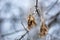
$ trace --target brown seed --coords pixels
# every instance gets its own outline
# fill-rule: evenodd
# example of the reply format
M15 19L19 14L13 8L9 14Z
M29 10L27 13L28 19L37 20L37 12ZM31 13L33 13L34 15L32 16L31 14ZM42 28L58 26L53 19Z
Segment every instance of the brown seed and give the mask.
M36 25L35 18L31 15L29 15L28 18L28 29L30 29L34 26Z
M46 25L47 24L42 23L40 31L40 36L42 37L46 35L48 31L48 29Z

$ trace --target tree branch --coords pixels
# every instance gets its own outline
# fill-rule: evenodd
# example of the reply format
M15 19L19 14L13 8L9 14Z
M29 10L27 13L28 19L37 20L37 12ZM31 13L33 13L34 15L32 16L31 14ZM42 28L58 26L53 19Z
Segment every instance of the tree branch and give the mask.
M24 36L29 32L27 31L26 33L21 36L18 40L22 40L20 39L24 38Z
M56 15L51 17L50 19L54 19L47 25L49 26L53 23L51 22L55 22L54 21L60 13L59 11Z
M50 7L47 11L46 13L47 15L49 11L57 4L58 0L56 0L56 1L52 6L48 6Z
M21 23L22 25L25 30L28 31L25 27L21 21Z
M37 13L40 18L40 15L38 9L38 0L36 0L36 7L35 5L36 11Z
M26 31L26 33L21 36L18 40L22 40L20 39L24 38L25 35L29 32L25 27L21 21L21 23L22 25Z
M3 34L0 36L2 37L14 34L15 33L22 31L25 31L23 30L17 30L11 33Z

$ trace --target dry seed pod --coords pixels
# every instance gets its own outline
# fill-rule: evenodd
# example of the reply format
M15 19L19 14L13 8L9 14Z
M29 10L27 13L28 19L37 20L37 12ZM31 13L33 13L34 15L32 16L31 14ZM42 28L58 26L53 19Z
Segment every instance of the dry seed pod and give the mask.
M28 27L29 31L33 26L36 26L35 18L31 15L29 15L28 18Z
M42 38L47 35L48 30L47 25L46 25L43 17L41 15L41 23L42 21L41 25L40 32L39 36Z
M41 38L45 36L46 36L46 35L48 31L48 29L45 23L42 23L40 31L40 36Z

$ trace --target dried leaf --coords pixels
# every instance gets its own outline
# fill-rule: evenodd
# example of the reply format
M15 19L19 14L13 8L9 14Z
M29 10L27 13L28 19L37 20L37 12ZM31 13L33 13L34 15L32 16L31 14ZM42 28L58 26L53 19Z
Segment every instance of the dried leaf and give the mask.
M40 36L41 38L45 36L46 36L46 35L48 31L48 29L45 23L42 23L40 31Z
M35 18L31 15L29 15L28 18L28 27L29 31L33 26L36 26Z

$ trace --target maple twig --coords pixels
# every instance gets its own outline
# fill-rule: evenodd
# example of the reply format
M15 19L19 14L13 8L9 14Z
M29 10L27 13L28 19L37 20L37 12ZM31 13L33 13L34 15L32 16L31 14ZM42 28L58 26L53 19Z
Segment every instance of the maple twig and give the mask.
M35 5L36 11L37 13L40 18L40 15L38 9L38 0L36 0L36 7Z

